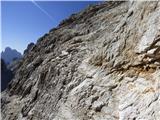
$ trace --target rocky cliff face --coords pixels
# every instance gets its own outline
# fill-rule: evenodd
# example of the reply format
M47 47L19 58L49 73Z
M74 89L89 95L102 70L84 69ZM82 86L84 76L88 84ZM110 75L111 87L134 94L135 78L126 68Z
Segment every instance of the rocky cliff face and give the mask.
M19 64L19 68L16 72L15 77L7 90L2 93L2 119L5 120L160 120L160 95L159 91L160 87L160 21L160 2L133 2L107 2L100 5L91 6L80 13L72 15L69 19L64 20L57 28L53 29L47 34L40 38L37 42L24 57Z

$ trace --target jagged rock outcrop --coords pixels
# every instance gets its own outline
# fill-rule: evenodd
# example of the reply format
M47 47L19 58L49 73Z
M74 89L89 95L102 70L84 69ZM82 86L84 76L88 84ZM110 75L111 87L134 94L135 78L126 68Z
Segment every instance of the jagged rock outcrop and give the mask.
M159 120L160 116L160 95L159 91L160 87L159 83L160 79L160 2L136 2L130 1L128 2L108 2L98 5L92 6L77 14L72 15L69 19L64 20L57 28L53 29L47 34L40 38L37 43L23 58L16 72L15 77L7 90L2 93L2 119L7 120Z
M28 53L34 46L35 44L31 42L31 43L28 44L27 49L24 50L24 55Z

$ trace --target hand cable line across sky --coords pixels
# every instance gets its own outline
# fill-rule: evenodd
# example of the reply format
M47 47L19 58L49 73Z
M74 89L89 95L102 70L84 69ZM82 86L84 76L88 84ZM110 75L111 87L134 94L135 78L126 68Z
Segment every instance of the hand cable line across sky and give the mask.
M37 1L31 0L32 3L38 8L47 16L52 20L55 21L55 19L45 10L39 5L37 5L39 4L35 2Z

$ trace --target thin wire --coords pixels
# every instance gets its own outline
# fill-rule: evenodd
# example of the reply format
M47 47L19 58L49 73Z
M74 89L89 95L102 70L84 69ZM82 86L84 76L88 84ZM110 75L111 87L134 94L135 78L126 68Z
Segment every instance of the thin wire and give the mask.
M35 2L37 1L31 0L32 3L38 8L46 15L52 20L54 21L54 18L45 10L39 5L37 5L39 4Z

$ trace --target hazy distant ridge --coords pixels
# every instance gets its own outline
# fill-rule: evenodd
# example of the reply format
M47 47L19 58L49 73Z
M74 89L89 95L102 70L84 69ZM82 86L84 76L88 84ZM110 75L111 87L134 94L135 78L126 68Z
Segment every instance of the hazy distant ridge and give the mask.
M1 57L5 62L6 64L10 64L14 59L18 59L22 57L21 53L16 50L9 47L6 47L4 51L2 51L1 56Z

